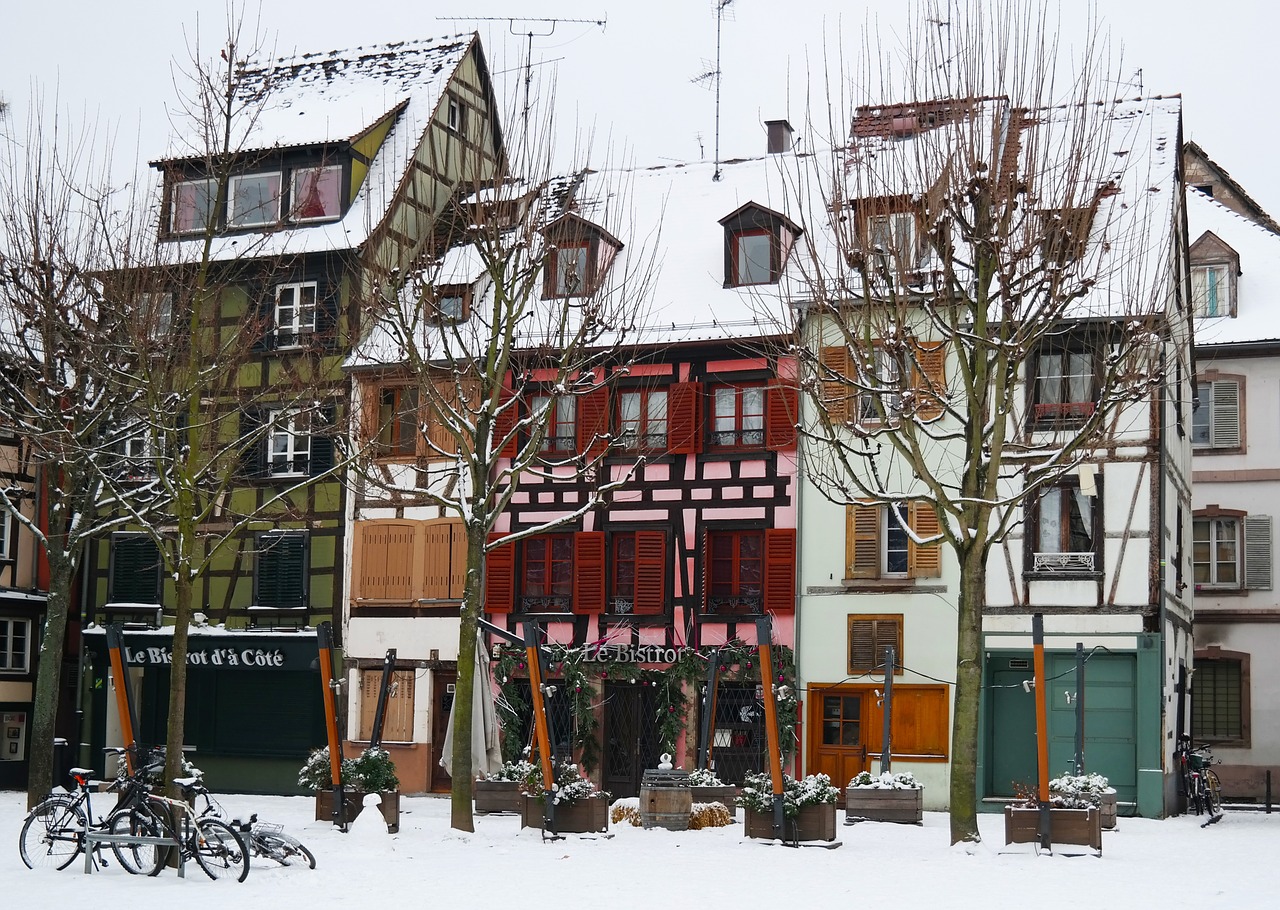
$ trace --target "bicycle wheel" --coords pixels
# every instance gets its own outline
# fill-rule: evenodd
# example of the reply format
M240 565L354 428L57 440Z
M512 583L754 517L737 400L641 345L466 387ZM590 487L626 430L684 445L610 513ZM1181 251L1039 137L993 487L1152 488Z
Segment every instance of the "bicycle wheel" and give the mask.
M1205 793L1207 804L1207 810L1211 816L1222 814L1221 797L1221 786L1219 778L1213 770L1208 769L1202 772L1205 780Z
M265 855L281 865L288 866L293 865L295 860L300 859L306 862L308 868L314 869L316 865L315 857L300 841L288 835L280 834L253 835L254 840L261 846L260 854Z
M215 819L199 819L196 823L196 829L191 844L197 864L212 880L231 879L242 882L247 876L249 869L249 854L239 834L226 824Z
M65 869L83 850L83 836L87 826L87 817L75 799L69 796L54 796L43 801L30 812L21 829L19 843L21 859L28 868L44 868Z
M1204 780L1202 772L1197 772L1193 777L1193 781L1192 802L1195 814L1198 816L1203 814L1206 809L1205 786Z
M156 876L167 863L172 848L164 845L113 843L112 849L121 866L128 872L135 875ZM140 837L173 837L167 825L154 815L134 807L117 812L108 819L110 833L114 835Z

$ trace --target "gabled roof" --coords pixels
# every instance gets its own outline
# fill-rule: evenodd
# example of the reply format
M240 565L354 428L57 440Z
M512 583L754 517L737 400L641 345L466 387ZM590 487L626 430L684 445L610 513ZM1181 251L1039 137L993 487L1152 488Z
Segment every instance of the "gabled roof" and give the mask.
M1280 341L1280 322L1276 319L1274 303L1280 296L1280 236L1198 191L1189 188L1186 193L1189 237L1193 244L1207 234L1212 234L1239 255L1239 272L1236 285L1237 313L1235 317L1197 318L1194 323L1195 347L1202 348L1224 345Z
M1226 186L1232 194L1238 197L1241 205L1246 211L1246 216L1251 218L1273 233L1280 235L1280 226L1244 189L1224 168L1206 154L1202 148L1195 141L1185 141L1184 146L1184 155L1210 171L1214 177Z

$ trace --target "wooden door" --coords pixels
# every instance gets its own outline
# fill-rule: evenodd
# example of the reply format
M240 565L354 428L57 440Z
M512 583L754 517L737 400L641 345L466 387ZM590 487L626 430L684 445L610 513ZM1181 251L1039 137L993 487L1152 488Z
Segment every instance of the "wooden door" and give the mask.
M443 753L443 745L447 730L449 714L453 704L457 672L450 670L435 670L432 675L432 708L431 712L432 752L430 774L430 787L432 792L447 792L451 789L452 781L451 777L440 764Z
M837 686L811 690L809 728L808 773L828 773L834 785L842 790L849 780L867 767L867 734L865 716L868 712L866 701L873 695L865 690Z

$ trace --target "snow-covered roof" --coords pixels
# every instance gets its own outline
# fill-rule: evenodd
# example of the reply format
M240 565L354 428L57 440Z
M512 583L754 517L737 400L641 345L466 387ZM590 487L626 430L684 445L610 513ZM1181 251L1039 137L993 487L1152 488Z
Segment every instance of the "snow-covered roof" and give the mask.
M1239 274L1237 278L1237 316L1195 319L1195 343L1197 347L1275 341L1280 341L1280 327L1270 306L1280 293L1280 237L1258 224L1236 213L1201 192L1189 189L1186 194L1189 239L1192 244L1207 232L1211 232L1239 255Z

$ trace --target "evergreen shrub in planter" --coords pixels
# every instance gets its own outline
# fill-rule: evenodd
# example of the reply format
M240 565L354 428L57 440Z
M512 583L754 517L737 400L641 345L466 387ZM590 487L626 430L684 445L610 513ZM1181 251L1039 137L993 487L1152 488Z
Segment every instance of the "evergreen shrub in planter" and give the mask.
M349 823L359 815L363 807L363 796L368 793L378 793L382 798L380 810L391 834L397 832L399 825L399 782L389 753L381 749L366 749L355 759L342 759L340 777L344 793L342 823ZM298 784L316 792L316 820L333 820L335 810L332 786L329 751L327 746L311 753L299 773Z
M783 788L784 840L835 840L835 806L840 793L826 774L814 774L798 780L784 774ZM771 777L764 773L748 773L736 801L745 811L745 832L748 837L772 839L778 836L773 830L773 798Z
M698 769L689 773L690 787L694 804L720 803L725 806L731 817L737 819L737 799L738 789L735 785L726 784L718 778L714 771Z
M845 792L847 822L862 819L866 820L921 824L923 817L922 795L923 787L910 772L888 773L875 775L863 770L850 781Z
M506 762L497 770L473 782L473 791L475 812L483 814L506 812L518 813L522 811L522 794L520 790L521 784L535 768L529 761L520 760Z
M572 762L563 762L556 769L551 795L554 806L554 825L557 833L605 832L608 828L610 795L606 792L597 790L592 782L583 776L577 764ZM544 828L544 799L542 773L539 766L530 765L530 769L520 786L522 794L521 827Z

